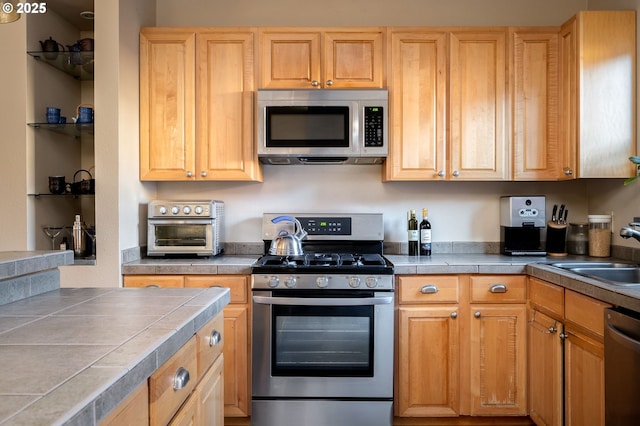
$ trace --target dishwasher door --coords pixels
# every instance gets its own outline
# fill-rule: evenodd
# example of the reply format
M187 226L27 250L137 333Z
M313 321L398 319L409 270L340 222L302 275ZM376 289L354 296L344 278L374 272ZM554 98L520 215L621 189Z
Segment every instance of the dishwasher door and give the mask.
M607 425L640 425L640 313L621 308L605 309L605 417Z

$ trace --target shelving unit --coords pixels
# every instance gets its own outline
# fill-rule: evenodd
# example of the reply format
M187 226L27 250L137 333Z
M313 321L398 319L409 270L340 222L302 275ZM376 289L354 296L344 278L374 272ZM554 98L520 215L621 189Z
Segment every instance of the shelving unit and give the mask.
M94 136L94 123L69 123L61 124L39 123L28 123L29 126L35 128L54 132L76 138L81 138L85 136Z
M94 75L93 71L94 67L94 51L88 51L72 52L66 51L56 52L28 51L27 53L34 58L47 64L65 73L70 75L79 80L94 80Z

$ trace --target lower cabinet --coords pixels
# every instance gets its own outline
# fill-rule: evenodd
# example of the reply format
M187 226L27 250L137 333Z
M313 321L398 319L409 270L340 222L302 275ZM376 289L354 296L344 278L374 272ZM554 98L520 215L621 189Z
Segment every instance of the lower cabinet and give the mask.
M229 304L224 310L224 330L225 340L223 352L225 358L224 367L224 417L248 417L250 413L251 392L250 387L250 322L251 318L250 305L250 277L246 275L125 275L123 279L124 287L147 287L151 286L166 287L186 287L197 288L217 286L229 288L231 299Z
M402 417L440 417L466 415L498 416L499 415L527 415L526 356L526 275L416 275L398 277L397 366L395 415Z
M530 278L529 368L530 380L530 414L536 425L604 425L604 309L611 305L535 278Z

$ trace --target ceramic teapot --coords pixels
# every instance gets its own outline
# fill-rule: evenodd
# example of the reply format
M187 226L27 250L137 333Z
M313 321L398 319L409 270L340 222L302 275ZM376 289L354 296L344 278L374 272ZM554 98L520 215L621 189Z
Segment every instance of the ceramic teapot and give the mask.
M56 59L59 51L64 51L64 46L55 40L50 36L49 39L43 41L39 41L41 49L44 53L45 58L50 59Z

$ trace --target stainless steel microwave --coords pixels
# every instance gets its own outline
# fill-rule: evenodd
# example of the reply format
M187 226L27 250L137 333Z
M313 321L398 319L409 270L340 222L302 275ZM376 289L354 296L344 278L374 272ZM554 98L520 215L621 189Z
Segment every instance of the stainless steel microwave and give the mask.
M256 129L257 151L261 162L269 164L381 164L388 154L388 91L384 89L261 89L257 94Z

